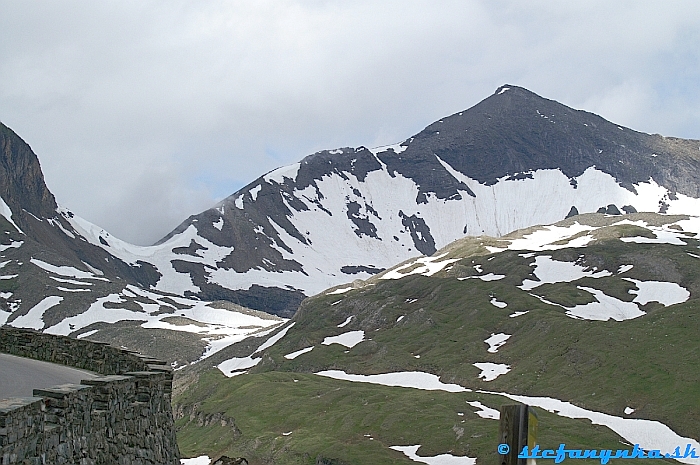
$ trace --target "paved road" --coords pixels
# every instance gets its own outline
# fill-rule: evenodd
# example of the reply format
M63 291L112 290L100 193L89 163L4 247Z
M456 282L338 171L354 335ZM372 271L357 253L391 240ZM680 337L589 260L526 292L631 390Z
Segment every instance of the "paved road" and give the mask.
M41 361L0 353L0 400L12 397L30 397L34 388L46 388L61 384L72 383L78 383L82 380L97 377L95 373Z

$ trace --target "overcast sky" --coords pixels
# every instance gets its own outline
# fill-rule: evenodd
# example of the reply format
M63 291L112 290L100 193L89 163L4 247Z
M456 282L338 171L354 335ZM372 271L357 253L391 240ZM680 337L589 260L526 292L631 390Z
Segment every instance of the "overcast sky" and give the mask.
M60 204L121 238L139 244L154 243L190 215L201 212L273 168L297 161L318 150L347 146L376 146L402 141L439 118L475 105L504 83L519 85L573 107L595 112L612 121L645 132L700 139L700 1L423 1L264 1L77 1L0 0L0 120L28 142L40 159L47 183Z

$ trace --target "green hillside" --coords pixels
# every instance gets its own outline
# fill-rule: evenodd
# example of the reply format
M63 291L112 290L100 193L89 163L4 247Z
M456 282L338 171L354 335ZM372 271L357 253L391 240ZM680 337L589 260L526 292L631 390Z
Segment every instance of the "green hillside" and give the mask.
M183 375L199 379L174 399L179 408L199 413L178 419L180 445L185 455L241 455L257 463L416 463L389 447L421 444L420 455L450 454L477 458L477 463L495 463L498 421L477 416L473 401L495 409L514 400L481 391L558 399L597 413L662 422L683 438L700 438L700 368L697 339L700 286L700 241L696 238L697 218L642 214L613 217L595 214L574 217L553 227L530 228L499 239L482 237L459 240L428 259L409 261L367 281L329 291L304 301L285 337L262 353L262 361L245 373L228 379L216 367L198 367ZM566 418L540 409L540 444L556 448L560 442L576 448L627 448L628 441L606 426L592 425L591 420ZM436 374L443 383L455 383L473 392L441 392L337 380L313 374L326 369L364 375L408 371ZM487 362L508 366L509 371L487 382L479 377L481 370L473 364ZM323 343L326 338L361 331L363 340L352 347ZM252 354L234 346L220 353L218 360ZM500 347L490 349L485 339L497 334L510 335ZM201 418L229 418L200 428ZM314 348L290 360L284 356L309 347Z

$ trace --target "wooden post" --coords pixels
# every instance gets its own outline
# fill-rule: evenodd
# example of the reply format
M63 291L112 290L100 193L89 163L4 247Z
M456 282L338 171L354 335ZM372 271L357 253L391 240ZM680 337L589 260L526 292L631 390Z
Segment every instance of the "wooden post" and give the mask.
M518 459L518 454L522 451L523 447L527 445L529 450L536 444L538 421L537 416L533 408L523 404L517 404L513 405L502 405L500 411L499 440L498 444L504 444L508 445L508 451L505 455L499 452L499 465L534 465L534 460Z

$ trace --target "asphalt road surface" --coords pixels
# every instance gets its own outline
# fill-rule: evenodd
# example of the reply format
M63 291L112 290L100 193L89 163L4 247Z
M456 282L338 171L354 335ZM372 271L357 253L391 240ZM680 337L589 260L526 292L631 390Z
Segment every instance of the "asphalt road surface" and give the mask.
M73 383L79 384L81 380L93 378L100 375L91 372L41 361L0 353L0 399L15 397L32 397L34 388L46 388L62 384Z

